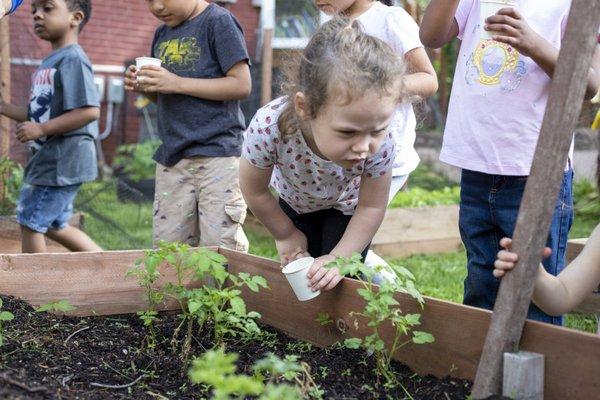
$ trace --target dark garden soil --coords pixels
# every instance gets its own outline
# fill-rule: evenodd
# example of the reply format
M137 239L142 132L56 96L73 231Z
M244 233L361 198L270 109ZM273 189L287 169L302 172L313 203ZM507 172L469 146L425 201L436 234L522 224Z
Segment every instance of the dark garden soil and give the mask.
M175 399L180 400L210 398L210 393L190 383L181 362L179 350L172 350L170 340L178 321L177 314L162 315L157 327L158 344L154 350L147 350L143 346L146 329L136 315L80 318L61 317L45 313L36 313L26 303L2 296L4 303L3 309L14 313L15 319L4 324L5 344L0 349L0 399L92 399L96 400L125 399ZM273 329L264 328L268 332L263 340L249 343L229 343L226 351L239 353L238 370L249 374L252 363L270 351L282 357L287 354L296 354L310 366L313 379L324 390L326 399L401 399L408 398L401 387L388 390L376 387L377 380L372 371L374 365L372 357L367 357L364 352L339 348L320 349L303 342L299 342ZM393 367L400 381L414 399L433 400L465 400L472 385L468 382L448 378L440 380L432 377L419 377L401 364L395 363ZM209 337L195 335L192 353L198 355L212 347Z

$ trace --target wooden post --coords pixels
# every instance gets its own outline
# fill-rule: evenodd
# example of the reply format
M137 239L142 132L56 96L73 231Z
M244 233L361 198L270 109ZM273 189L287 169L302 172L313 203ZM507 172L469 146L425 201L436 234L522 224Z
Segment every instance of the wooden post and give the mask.
M6 102L11 102L11 85L10 42L9 17L5 17L0 20L0 93ZM0 116L0 157L8 157L10 148L10 121L8 118Z
M275 0L263 0L261 11L261 28L263 32L262 61L261 92L261 106L266 104L272 99L272 80L273 58L272 40L274 35L275 13Z
M273 36L273 29L265 29L263 32L262 66L261 91L261 106L263 106L271 100L272 96L272 80L273 58L272 40Z
M546 241L573 134L582 105L600 18L600 0L573 0L564 40L555 70L548 103L530 174L525 190L513 238L513 251L519 255L519 266L502 279L490 326L478 367L472 395L476 399L483 399L501 393L503 353L517 350L533 290L534 279Z

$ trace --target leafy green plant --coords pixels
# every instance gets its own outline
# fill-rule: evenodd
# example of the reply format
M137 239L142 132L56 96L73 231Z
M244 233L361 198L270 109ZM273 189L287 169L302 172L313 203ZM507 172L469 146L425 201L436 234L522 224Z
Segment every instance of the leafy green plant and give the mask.
M292 378L299 368L290 361L285 361L271 357L267 359L258 361L253 368L257 373L251 376L237 374L237 367L235 363L239 357L236 353L226 354L222 347L215 350L209 350L200 357L193 360L188 374L193 383L207 385L213 389L212 399L217 400L242 399L252 396L262 400L299 400L303 398L299 390L291 385L274 383L270 378L265 377L263 373L285 374Z
M312 377L310 367L306 362L299 362L299 357L295 355L286 355L284 359L280 358L273 353L269 353L266 357L256 362L253 367L254 372L264 380L268 380L268 384L274 385L278 380L283 379L289 382L294 382L296 387L300 390L302 398L308 398L321 399L325 392L316 384Z
M77 309L71 304L69 300L60 300L56 301L47 303L41 305L34 310L37 312L44 312L65 313Z
M156 283L160 276L159 268L160 264L164 261L164 257L162 257L155 252L147 251L144 259L140 259L135 262L136 267L128 271L126 276L134 276L138 278L139 285L144 289L148 306L148 310L140 311L137 314L143 322L149 332L144 339L148 348L154 348L156 345L156 336L155 323L158 319L158 314L157 307L164 302L164 293L160 289L155 287Z
M0 299L0 345L1 347L4 343L4 336L3 323L6 322L14 320L14 316L11 312L2 310L3 302L1 298Z
M145 255L128 274L137 276L140 284L145 289L150 308L139 316L150 327L157 317L156 306L168 298L178 302L181 309L181 322L174 332L172 344L176 345L180 329L187 323L186 334L182 350L183 359L187 359L191 343L194 323L200 329L210 325L213 333L213 342L217 345L223 344L226 338L234 338L249 339L261 333L256 321L261 315L255 312L248 312L240 290L244 286L255 292L268 287L266 280L259 276L251 276L247 273L229 274L225 266L226 258L216 252L206 249L192 249L186 244L161 242L158 249L146 251ZM159 266L163 264L175 270L176 281L168 283L158 288L156 284L160 276ZM203 282L200 287L188 289L185 284L191 281Z
M162 142L156 140L149 140L142 143L129 144L118 146L117 153L113 164L116 170L120 170L127 174L130 179L137 182L143 179L152 179L155 175L155 168L156 164L152 157Z
M391 263L387 268L394 272L397 278L394 282L385 280L378 286L373 283L373 277L385 267L367 268L361 261L360 255L356 254L349 258L340 258L328 265L337 267L342 275L358 277L362 286L357 292L367 303L362 311L352 312L351 316L362 317L367 321L367 325L372 333L363 338L350 338L343 341L346 347L356 349L361 347L375 356L376 367L375 371L378 377L384 377L386 385L394 386L398 382L390 368L393 356L402 347L409 343L422 344L434 342L433 336L428 333L412 329L420 324L420 314L403 314L400 303L395 299L395 293L400 291L408 294L423 305L424 299L416 288L413 274L405 268ZM382 327L391 323L394 335L391 346L387 346L381 335ZM360 323L356 319L355 327Z
M23 182L23 169L20 165L5 157L0 157L0 212L4 215L13 213L16 206L19 194L20 188Z
M599 219L600 217L600 194L597 187L591 182L583 179L582 181L575 183L573 187L574 206L577 216L582 218Z

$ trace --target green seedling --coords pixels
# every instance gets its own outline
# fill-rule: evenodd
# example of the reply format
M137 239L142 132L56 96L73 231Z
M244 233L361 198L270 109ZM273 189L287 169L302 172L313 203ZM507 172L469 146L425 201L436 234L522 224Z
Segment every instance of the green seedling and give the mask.
M278 384L266 379L259 373L249 376L237 373L237 367L235 363L239 357L236 353L226 354L222 347L216 350L209 350L200 357L193 360L189 375L191 381L195 384L201 384L213 389L212 399L217 400L242 399L252 396L261 400L300 400L304 398L298 389L288 384ZM280 372L280 368L285 369L289 377L296 368L289 363L282 360L259 360L255 365L255 371L271 371Z
M3 324L6 322L12 321L14 319L14 315L11 313L7 311L2 311L3 302L1 298L0 299L0 345L1 347L4 343L4 331Z
M253 367L255 374L267 381L269 385L274 385L277 381L282 379L294 383L296 387L300 392L303 398L321 399L325 392L317 385L312 377L310 367L306 362L299 362L299 357L295 355L286 355L283 360L274 354L269 353L266 357L256 362Z
M256 322L261 314L247 311L245 303L241 296L241 288L245 286L256 293L262 288L268 288L266 280L259 276L251 276L247 273L231 274L226 269L226 258L216 252L206 249L193 249L186 244L161 242L158 249L146 251L144 259L138 261L135 268L129 271L129 275L137 276L140 284L145 290L149 306L148 310L139 314L144 324L152 328L158 314L157 307L168 299L173 299L179 304L181 311L180 317L181 321L173 334L172 345L177 347L180 330L186 325L186 332L182 347L182 359L187 360L190 350L194 325L198 331L207 326L211 326L214 345L223 345L226 338L236 338L244 340L258 336L261 332ZM160 265L174 269L176 280L159 287ZM201 287L190 289L186 288L190 282L202 282ZM154 335L152 329L149 335Z
M58 300L60 301L50 302L42 305L35 309L36 312L46 312L61 313L63 314L76 309L68 300Z
M406 293L415 299L423 306L424 299L415 287L414 276L405 268L394 264L387 266L398 278L392 282L385 280L379 287L373 283L374 276L385 267L367 268L361 261L360 255L356 254L349 258L339 258L328 266L337 267L342 275L357 277L362 286L357 292L367 303L362 311L350 313L352 316L363 317L367 321L366 325L372 333L363 338L349 338L344 341L345 346L352 349L363 348L370 354L374 355L376 363L375 371L378 377L384 378L386 385L391 386L397 385L397 381L390 367L393 357L400 348L410 343L421 344L434 342L433 336L425 332L413 330L416 326L420 325L420 314L403 314L400 303L396 300L395 295L398 291ZM380 333L383 326L391 323L394 335L391 345L387 346ZM359 327L358 319L354 321L355 329Z

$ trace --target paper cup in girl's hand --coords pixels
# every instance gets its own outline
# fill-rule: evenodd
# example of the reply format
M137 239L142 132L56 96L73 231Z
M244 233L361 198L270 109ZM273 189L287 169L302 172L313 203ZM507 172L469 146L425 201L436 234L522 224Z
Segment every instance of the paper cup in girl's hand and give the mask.
M282 270L291 286L299 301L306 301L314 298L320 294L320 291L313 292L309 285L309 279L307 278L307 274L315 260L313 257L304 257L287 264Z
M487 40L492 39L492 36L501 34L500 32L488 31L484 30L486 23L486 19L498 13L502 8L511 7L516 8L517 4L511 1L505 0L480 0L480 17L481 35L481 39L485 39Z

